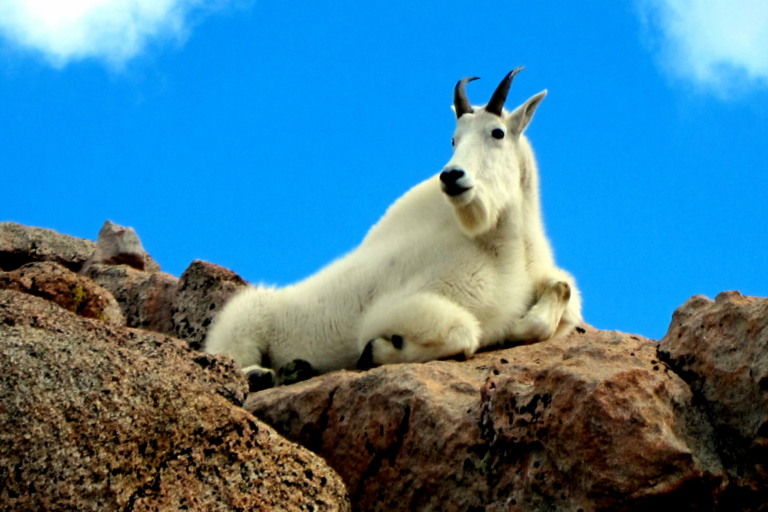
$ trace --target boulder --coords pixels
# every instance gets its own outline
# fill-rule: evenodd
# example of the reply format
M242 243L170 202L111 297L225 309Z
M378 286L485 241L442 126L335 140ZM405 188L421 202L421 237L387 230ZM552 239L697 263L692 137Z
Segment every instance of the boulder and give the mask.
M387 366L364 372L337 372L298 384L250 394L244 407L287 437L320 454L345 479L355 510L528 511L634 511L668 507L687 510L713 510L726 481L712 429L685 382L657 357L657 343L638 336L590 329L562 339L479 354L465 362L449 361Z
M145 331L114 327L74 315L39 297L0 289L0 355L4 365L0 377L0 510L318 510L349 510L349 501L342 481L320 458L279 436L236 405L244 399L246 383L230 359L195 353L183 341Z
M167 273L141 271L127 265L93 264L86 271L86 275L101 286L110 291L117 301L125 317L128 327L140 328L170 335L175 333L172 317L171 305L177 289L178 279Z
M0 222L0 270L13 270L29 262L42 261L52 261L60 264L76 272L80 270L83 265L94 253L96 246L95 242L61 234L49 229L25 226L11 222Z
M84 317L101 320L107 323L119 326L125 325L125 320L117 301L109 291L95 283L91 280L78 275L61 265L52 261L28 263L15 270L7 272L0 272L0 289L14 290L37 296L53 302L67 310Z
M99 231L95 251L83 267L83 273L93 264L102 263L117 265L127 265L138 270L144 270L158 272L160 268L144 249L138 236L133 228L120 226L107 220Z
M192 262L179 279L178 288L173 299L171 307L174 328L176 336L187 341L194 348L200 349L209 326L215 316L232 295L248 284L243 279L233 272L223 267L203 261L196 260Z
M730 483L727 491L721 499L722 510L768 510L768 298L746 297L738 292L723 292L713 301L702 296L694 296L675 311L668 332L661 341L660 357L686 381L715 431L718 452L726 468Z

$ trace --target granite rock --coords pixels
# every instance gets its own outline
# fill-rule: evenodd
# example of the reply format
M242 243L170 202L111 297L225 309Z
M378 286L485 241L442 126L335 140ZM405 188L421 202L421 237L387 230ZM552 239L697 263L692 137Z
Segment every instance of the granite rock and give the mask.
M96 249L96 244L92 241L61 234L49 229L26 226L11 222L0 222L0 270L14 270L27 263L41 261L52 261L60 264L76 272L80 270L85 262L89 259Z
M37 296L53 302L67 310L84 317L101 320L107 323L120 326L125 325L125 320L117 301L109 291L95 283L91 280L76 274L65 267L52 261L28 263L15 270L7 272L0 272L0 289L14 290Z
M246 283L233 272L208 262L194 261L179 279L164 273L145 253L134 231L107 223L98 244L42 229L0 222L0 386L0 510L233 510L301 510L580 511L709 510L721 512L768 511L768 300L726 291L713 301L696 295L677 310L661 343L633 335L585 328L563 339L479 353L468 360L387 366L366 372L340 371L247 396L247 383L231 359L197 352L216 313ZM309 451L287 441L251 413Z
M730 484L721 501L724 510L768 510L768 298L746 297L738 292L723 292L713 301L700 295L693 297L675 311L669 330L661 341L660 356L687 382L715 430L718 453L727 469Z
M637 336L591 329L562 339L479 354L465 362L447 361L382 367L366 372L338 372L293 385L250 394L244 407L287 437L320 454L345 479L356 510L527 511L628 511L685 506L687 510L712 510L727 478L716 452L713 432L703 413L696 408L688 385L657 358L657 343Z
M167 273L141 271L127 265L93 264L86 270L86 275L101 286L110 291L117 301L126 319L127 325L131 327L140 328L171 335L175 332L172 319L171 304L177 289L178 279Z
M187 341L194 348L201 348L210 323L230 297L247 284L243 279L233 272L223 267L207 262L197 260L192 262L179 279L179 284L171 305L172 317L176 336Z
M138 270L157 272L161 269L145 250L134 228L121 226L107 220L99 232L94 253L84 265L81 272L85 272L91 264L102 263L114 265L127 265Z
M74 315L46 300L14 291L0 290L0 356L4 362L0 378L0 510L223 510L350 510L343 482L319 457L284 439L236 405L245 397L245 381L230 359L195 353L182 341L146 331L115 327Z

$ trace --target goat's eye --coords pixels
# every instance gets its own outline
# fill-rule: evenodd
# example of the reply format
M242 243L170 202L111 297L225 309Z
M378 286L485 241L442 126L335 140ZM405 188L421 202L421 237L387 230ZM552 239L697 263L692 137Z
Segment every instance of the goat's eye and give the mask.
M452 138L451 141L451 145L454 146L455 146L455 138Z
M492 130L491 134L493 138L498 139L503 139L505 135L505 132L500 128L496 128Z

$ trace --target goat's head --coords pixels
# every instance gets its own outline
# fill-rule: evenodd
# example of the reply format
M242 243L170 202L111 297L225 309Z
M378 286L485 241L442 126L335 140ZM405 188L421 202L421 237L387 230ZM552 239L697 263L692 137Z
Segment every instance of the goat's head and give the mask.
M440 177L442 190L457 209L468 208L483 214L481 219L466 218L462 223L466 231L472 234L486 230L494 224L500 211L511 202L519 202L520 194L521 168L530 157L530 148L523 134L537 107L546 94L546 90L538 93L511 112L504 110L504 104L512 82L517 73L524 68L519 67L510 72L499 84L487 105L483 107L471 107L465 92L465 84L477 78L473 77L461 79L454 89L454 108L457 119L457 126L453 137L454 155L441 172Z

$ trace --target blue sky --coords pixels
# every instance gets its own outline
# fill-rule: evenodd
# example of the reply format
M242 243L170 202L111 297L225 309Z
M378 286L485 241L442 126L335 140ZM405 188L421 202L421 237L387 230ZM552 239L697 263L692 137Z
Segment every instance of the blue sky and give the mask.
M466 75L483 77L467 87L474 104L483 104L506 71L523 64L506 104L510 109L545 87L549 92L528 131L539 162L545 221L559 264L575 275L584 296L584 319L597 327L662 337L674 309L691 296L733 289L768 297L768 143L768 4L760 0L513 1L393 0L387 2L214 0L0 0L0 165L3 187L0 218L94 240L104 220L135 227L145 246L166 271L178 276L194 258L225 265L252 282L287 284L303 278L355 247L386 207L410 187L440 170L450 157L454 118L450 109L453 84Z

